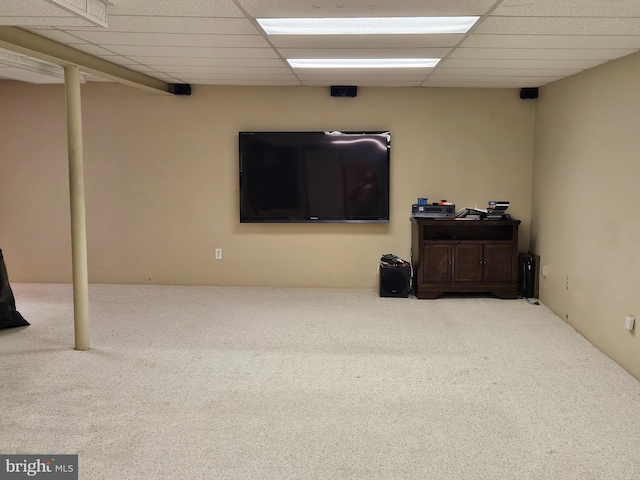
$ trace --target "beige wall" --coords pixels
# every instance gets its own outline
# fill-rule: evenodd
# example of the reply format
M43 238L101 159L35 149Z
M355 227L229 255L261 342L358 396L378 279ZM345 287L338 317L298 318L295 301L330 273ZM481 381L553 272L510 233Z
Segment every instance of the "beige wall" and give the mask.
M640 315L640 209L640 166L640 55L634 55L544 87L537 102L533 196L532 250L541 255L541 264L547 265L548 275L540 280L540 299L600 349L640 379L640 344L636 335L623 328L627 314ZM570 281L568 290L565 283L568 276Z
M391 252L408 259L410 248L410 208L418 196L455 201L457 206L484 206L489 199L511 200L511 212L522 221L520 249L527 250L529 243L535 102L519 100L518 90L426 89L360 89L356 98L331 98L327 88L296 87L272 88L195 86L191 97L160 96L116 84L85 84L82 89L90 283L132 283L346 287L376 288L375 270L380 255ZM391 217L390 224L302 224L286 225L238 224L238 130L328 130L390 130L392 134ZM1 82L0 87L0 203L0 248L4 249L12 282L71 282L69 210L63 87ZM215 247L223 248L224 260L214 261Z

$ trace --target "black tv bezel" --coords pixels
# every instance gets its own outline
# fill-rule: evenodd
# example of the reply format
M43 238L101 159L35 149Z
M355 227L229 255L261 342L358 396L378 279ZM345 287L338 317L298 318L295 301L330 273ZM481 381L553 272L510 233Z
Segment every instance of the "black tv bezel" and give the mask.
M391 134L389 130L355 130L343 131L328 130L326 131L240 131L238 135L239 157L239 211L240 223L249 224L269 224L288 224L301 223L305 224L324 223L342 224L346 223L355 224L386 224L390 222L390 192L391 188L390 171L390 158ZM386 197L387 205L387 216L376 219L348 218L349 217L321 218L314 217L306 218L278 217L242 216L242 136L251 134L288 135L294 134L299 135L386 135L387 151L386 161L387 169L386 173L387 185Z

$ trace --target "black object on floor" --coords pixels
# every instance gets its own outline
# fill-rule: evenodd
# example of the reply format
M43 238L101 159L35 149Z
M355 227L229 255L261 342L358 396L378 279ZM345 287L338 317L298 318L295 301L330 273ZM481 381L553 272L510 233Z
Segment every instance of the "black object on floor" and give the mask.
M411 268L410 263L392 254L384 254L380 260L380 278L379 291L380 297L387 297L408 298L410 290Z
M519 254L518 265L518 281L519 293L526 298L533 298L535 295L534 291L535 273L535 264L532 254L522 252Z
M2 251L0 249L0 329L4 329L30 325L16 309L15 300L10 286Z

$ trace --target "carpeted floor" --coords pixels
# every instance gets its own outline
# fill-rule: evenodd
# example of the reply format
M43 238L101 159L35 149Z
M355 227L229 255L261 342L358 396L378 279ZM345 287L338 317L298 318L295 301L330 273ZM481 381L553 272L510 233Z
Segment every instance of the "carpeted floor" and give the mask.
M79 454L80 479L519 479L640 479L640 383L542 305L534 306L523 300L501 300L490 298L450 298L431 300L379 298L374 290L91 285L90 289L91 351L74 352L71 285L13 284L18 309L32 326L0 332L0 454Z

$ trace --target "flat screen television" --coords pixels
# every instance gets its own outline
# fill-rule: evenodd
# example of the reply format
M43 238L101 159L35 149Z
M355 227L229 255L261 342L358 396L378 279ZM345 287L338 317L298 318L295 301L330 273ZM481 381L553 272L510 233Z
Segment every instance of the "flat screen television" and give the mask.
M383 223L389 221L390 131L364 132L334 132L239 132L240 192L240 222L245 223L301 223L332 222Z

